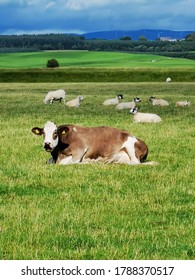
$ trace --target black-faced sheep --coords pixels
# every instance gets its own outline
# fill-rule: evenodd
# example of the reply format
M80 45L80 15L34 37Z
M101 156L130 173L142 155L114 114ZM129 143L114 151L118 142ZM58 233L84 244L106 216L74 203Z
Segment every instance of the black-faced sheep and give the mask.
M132 113L133 115L133 121L136 123L157 123L161 122L161 118L157 115L152 113L144 113L138 112L138 108L136 107L135 107L130 110L131 115Z
M123 102L119 103L116 107L117 110L128 109L130 109L136 106L136 102L137 103L141 102L141 99L138 97L135 98L131 101L133 102Z
M168 106L169 105L168 101L167 101L163 99L157 99L153 96L152 95L149 99L149 100L152 104L154 106Z
M180 101L176 102L175 106L178 107L183 107L190 106L191 105L190 101L186 101L188 100L184 101Z
M123 100L123 95L122 94L118 94L115 98L106 100L103 102L103 105L107 106L110 105L117 105L122 98Z

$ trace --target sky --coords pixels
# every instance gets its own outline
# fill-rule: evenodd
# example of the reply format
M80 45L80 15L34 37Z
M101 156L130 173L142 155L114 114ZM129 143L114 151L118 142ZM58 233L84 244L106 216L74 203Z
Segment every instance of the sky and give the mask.
M101 31L124 30L153 29L162 29L182 31L195 31L195 0L0 0L0 13L1 17L0 24L0 35L11 34L34 34L57 33L73 33L82 34L90 32Z

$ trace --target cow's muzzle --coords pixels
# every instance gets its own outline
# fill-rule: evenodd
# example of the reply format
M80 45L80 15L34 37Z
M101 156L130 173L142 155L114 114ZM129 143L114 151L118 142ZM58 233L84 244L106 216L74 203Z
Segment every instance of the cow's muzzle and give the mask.
M45 151L50 152L52 151L52 149L50 145L50 143L44 143L44 147Z

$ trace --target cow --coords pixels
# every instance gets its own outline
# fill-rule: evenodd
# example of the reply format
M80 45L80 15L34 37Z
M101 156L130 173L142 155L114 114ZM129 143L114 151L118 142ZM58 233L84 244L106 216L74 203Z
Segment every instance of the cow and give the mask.
M54 122L48 121L43 128L35 127L30 130L36 135L43 135L44 140L43 142L43 146L46 152L50 152L52 157L48 161L48 163L54 163L62 165L80 163L108 163L131 164L137 164L144 163L148 154L148 147L142 140L131 135L128 131L106 126L92 127L84 127L72 124L68 124L57 126Z

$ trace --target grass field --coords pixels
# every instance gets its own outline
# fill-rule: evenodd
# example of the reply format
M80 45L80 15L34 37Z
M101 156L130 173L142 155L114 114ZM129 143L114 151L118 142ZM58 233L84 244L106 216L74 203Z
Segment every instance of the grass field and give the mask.
M49 52L22 53L8 53L0 54L0 69L9 68L7 69L30 68L45 68L48 60L53 58L57 59L61 67L115 67L119 67L154 68L176 68L180 67L185 68L195 68L195 61L187 59L165 57L156 55L146 54L134 54L114 52L105 52L73 51L55 51Z
M195 212L194 208L195 198L194 123L195 113L194 106L195 102L194 83L54 83L1 83L0 92L0 116L1 130L0 145L1 149L0 166L0 259L136 259L195 259L195 245L194 240ZM145 141L149 147L149 153L148 160L159 161L159 166L96 165L77 165L61 166L44 164L49 157L42 147L42 138L31 134L31 128L35 126L43 126L47 120L52 120L59 124L72 123L88 126L108 125L128 130ZM153 112L159 114L163 120L161 124L133 124L131 115L126 110L118 112L112 107L103 107L102 103L105 99L114 97L119 93L123 93L125 102L136 96L142 97L140 112ZM64 88L68 95L67 100L82 94L85 98L79 109L66 108L63 104L44 105L42 101L47 91L59 88ZM148 100L150 95L165 98L170 102L170 106L163 108L152 107ZM189 99L193 105L188 108L175 108L175 101Z

